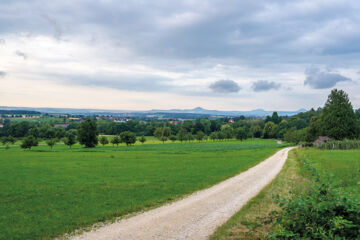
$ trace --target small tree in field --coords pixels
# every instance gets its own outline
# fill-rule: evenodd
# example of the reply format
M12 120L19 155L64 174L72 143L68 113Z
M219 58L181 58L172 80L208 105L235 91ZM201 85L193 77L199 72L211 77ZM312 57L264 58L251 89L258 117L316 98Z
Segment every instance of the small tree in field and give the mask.
M9 142L9 144L13 144L17 141L16 140L14 137L10 136L6 137L1 138L1 143L2 141L3 145L7 145Z
M191 142L191 141L195 139L193 134L189 133L187 133L186 137L187 141Z
M76 142L76 131L74 130L69 130L65 135L65 137L63 139L64 144L70 147L68 148L71 148Z
M195 136L195 137L199 142L203 140L205 137L204 131L203 133L201 130L197 132Z
M141 136L139 140L143 145L146 141L146 138L143 136Z
M120 134L121 143L122 142L123 142L128 146L134 144L136 141L136 135L133 133L129 131L125 131Z
M175 142L177 139L177 137L173 135L171 135L169 139L173 142Z
M167 141L171 134L171 129L168 127L164 127L162 128L157 128L154 132L154 136L160 140L164 143L166 141Z
M54 138L50 139L49 138L46 142L47 145L52 149L54 146L58 141L58 139Z
M235 130L235 136L237 140L241 140L241 141L246 139L248 135L244 127L240 127L236 129Z
M210 137L211 140L214 141L217 139L218 139L218 134L216 132L212 132L209 137Z
M109 143L108 139L104 136L103 135L100 139L100 143L104 146Z
M118 146L121 142L121 140L119 136L115 136L115 138L114 136L112 140L111 138L111 143L114 145L112 146L117 145Z
M23 140L21 145L19 146L22 148L27 149L31 149L31 147L38 146L38 140L33 136L32 135L25 137Z
M181 128L179 132L177 134L177 138L181 143L186 140L187 140L187 131L183 128Z

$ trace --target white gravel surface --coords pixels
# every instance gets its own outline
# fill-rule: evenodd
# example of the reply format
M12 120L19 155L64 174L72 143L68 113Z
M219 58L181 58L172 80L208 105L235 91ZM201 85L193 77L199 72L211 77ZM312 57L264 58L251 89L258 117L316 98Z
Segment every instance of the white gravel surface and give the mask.
M287 158L288 152L293 148L286 148L279 151L275 154L257 165L242 173L204 190L198 191L181 200L163 206L111 224L109 224L94 230L71 238L73 240L146 240L155 239L159 240L182 239L197 239L195 240L207 239L215 231L217 227L223 224L240 209L248 201L255 196L268 184L275 178L282 168Z

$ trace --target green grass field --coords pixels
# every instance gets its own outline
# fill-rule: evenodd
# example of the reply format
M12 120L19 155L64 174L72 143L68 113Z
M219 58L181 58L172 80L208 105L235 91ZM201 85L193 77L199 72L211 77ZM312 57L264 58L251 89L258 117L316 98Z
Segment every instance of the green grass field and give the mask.
M327 173L329 178L333 186L338 187L346 191L360 196L360 150L318 150L311 148L306 149L299 149L299 158L304 158L321 171Z
M70 149L64 145L56 145L52 151L48 146L38 146L29 151L14 147L8 149L0 148L0 239L48 239L81 228L89 226L94 223L113 219L117 217L148 208L154 207L192 192L209 186L247 169L274 153L281 146L276 144L274 140L256 140L191 143L155 144L147 144L128 147L123 146L114 147L110 145L93 149L86 149L77 145Z

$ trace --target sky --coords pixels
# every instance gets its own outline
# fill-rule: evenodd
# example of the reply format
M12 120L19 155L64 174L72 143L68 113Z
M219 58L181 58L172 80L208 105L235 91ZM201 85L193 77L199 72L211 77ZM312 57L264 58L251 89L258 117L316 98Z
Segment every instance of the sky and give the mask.
M316 108L324 105L328 95L333 87L347 91L355 109L360 107L360 2L356 0L296 0L292 1L278 0L186 0L180 1L166 0L75 0L0 0L0 106L53 107L135 110L164 109L187 109L200 106L207 109L230 110L248 110L261 108L268 110L291 110Z

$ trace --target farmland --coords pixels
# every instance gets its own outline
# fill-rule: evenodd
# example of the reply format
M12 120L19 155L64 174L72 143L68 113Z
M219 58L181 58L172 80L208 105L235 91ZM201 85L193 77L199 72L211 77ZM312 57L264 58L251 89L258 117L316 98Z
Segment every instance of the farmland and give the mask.
M249 168L275 152L282 145L277 145L274 140L251 140L241 142L233 140L217 142L156 144L156 140L151 144L138 145L129 147L108 145L91 149L83 148L76 144L71 150L64 145L56 145L52 151L48 146L36 146L30 150L22 150L18 147L0 148L0 202L0 230L0 239L47 239L85 227L100 221L112 220L116 217L123 216L129 213L151 208L214 184Z

